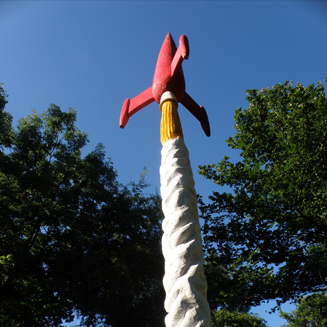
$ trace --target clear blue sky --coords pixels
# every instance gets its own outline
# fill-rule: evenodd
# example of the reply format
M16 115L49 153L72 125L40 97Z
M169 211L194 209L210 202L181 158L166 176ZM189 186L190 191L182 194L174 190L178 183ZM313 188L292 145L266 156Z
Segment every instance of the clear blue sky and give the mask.
M162 43L167 33L171 32L177 44L180 34L186 34L190 44L190 57L183 64L187 92L201 105L206 108L211 126L212 136L207 138L195 118L180 105L179 109L186 144L190 152L197 192L206 197L218 187L197 174L197 165L218 163L225 154L237 161L238 153L227 148L224 141L234 134L233 119L235 109L240 106L246 109L245 90L252 88L259 89L289 80L307 85L321 81L327 76L327 2L317 1L149 1L0 1L0 79L9 95L7 109L14 117L15 121L36 109L39 113L47 109L50 103L55 103L65 111L70 107L77 109L77 126L89 135L90 142L85 151L90 152L98 142L102 142L118 173L120 183L138 180L144 166L150 170L147 180L151 185L149 192L160 188L159 173L161 144L159 138L160 110L155 102L132 117L123 131L119 128L118 123L121 107L125 98L131 98L151 86L156 61ZM276 327L283 323L278 314L270 315L265 314L266 305L252 309L268 321L270 327Z

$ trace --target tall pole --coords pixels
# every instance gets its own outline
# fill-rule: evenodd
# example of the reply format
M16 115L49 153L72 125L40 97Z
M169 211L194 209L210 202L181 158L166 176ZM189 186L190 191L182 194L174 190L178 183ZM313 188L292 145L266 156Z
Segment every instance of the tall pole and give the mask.
M167 327L210 327L210 309L206 299L207 289L207 284L204 276L202 244L197 207L197 200L188 151L184 143L182 129L177 110L179 101L199 121L205 134L210 137L210 126L206 110L197 104L185 90L185 83L182 65L183 60L189 58L189 42L185 35L180 35L178 49L176 46L170 33L168 33L160 50L151 87L131 99L126 99L123 104L118 125L123 129L131 116L154 101L160 104L162 114L160 130L160 138L163 146L160 171L162 206L164 214L162 248L165 261L165 274L163 282L166 291L165 308L168 313L165 320Z
M163 282L166 293L166 297L164 305L168 314L165 319L166 327L205 327L210 326L210 309L206 298L207 292L207 284L204 276L202 243L197 208L197 200L189 157L189 153L184 143L181 125L177 110L178 104L174 94L168 91L161 96L160 109L162 113L160 132L160 136L163 147L161 153L162 157L160 171L162 206L164 217L162 227L164 232L162 240L162 249L165 260L165 273Z

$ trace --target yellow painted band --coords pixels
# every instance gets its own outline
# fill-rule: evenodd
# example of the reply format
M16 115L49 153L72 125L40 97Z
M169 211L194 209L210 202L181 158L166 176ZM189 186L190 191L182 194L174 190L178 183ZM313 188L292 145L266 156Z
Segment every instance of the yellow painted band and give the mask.
M167 99L160 103L160 107L162 114L161 118L160 131L160 139L163 146L169 139L174 139L179 136L183 137L182 129L179 117L177 110L178 106L176 99Z

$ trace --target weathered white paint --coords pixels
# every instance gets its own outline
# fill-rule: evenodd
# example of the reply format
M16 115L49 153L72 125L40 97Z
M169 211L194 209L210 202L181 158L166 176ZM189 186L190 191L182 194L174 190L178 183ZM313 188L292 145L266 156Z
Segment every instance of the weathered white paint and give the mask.
M168 100L172 100L176 102L177 103L176 97L175 97L174 93L170 91L167 91L163 93L160 99L160 109L161 111L161 107L164 102Z
M162 208L165 216L162 227L164 232L162 240L162 247L165 260L165 274L163 282L166 293L165 308L168 313L165 319L166 327L210 327L210 309L206 298L207 284L204 276L202 243L199 224L196 193L194 187L194 181L189 158L189 154L182 137L168 140L164 145L161 152L162 158L160 170Z

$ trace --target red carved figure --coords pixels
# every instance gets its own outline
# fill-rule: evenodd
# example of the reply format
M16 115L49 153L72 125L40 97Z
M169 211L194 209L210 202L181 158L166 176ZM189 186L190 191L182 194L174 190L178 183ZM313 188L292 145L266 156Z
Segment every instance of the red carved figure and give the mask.
M176 99L198 119L206 135L210 137L210 127L207 115L205 109L197 104L185 91L185 83L183 71L181 66L184 59L188 59L189 53L189 45L187 37L183 35L180 36L178 49L176 46L170 33L168 33L164 41L159 54L154 74L152 86L135 97L131 99L126 99L122 108L119 124L121 128L124 128L131 116L142 108L155 101L160 104L160 99L163 93L167 91L173 92L176 97Z

